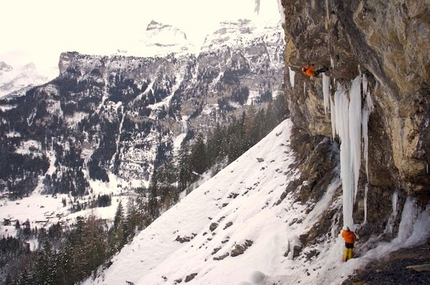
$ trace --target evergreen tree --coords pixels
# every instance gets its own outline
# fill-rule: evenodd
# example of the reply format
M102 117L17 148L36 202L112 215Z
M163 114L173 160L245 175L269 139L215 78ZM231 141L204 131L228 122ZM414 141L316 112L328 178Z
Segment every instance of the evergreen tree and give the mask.
M124 246L126 238L124 236L124 210L122 205L122 201L120 201L117 207L113 222L113 225L109 232L109 247L108 251L112 254L113 254L118 251Z
M278 125L281 121L276 118L276 115L272 101L269 101L268 105L265 112L264 127L265 132L265 136Z
M199 134L196 139L196 140L193 145L191 151L191 159L190 157L192 169L195 173L202 174L206 171L207 167L206 154L206 147L203 136L202 134Z
M75 283L74 281L76 278L76 274L74 271L76 269L74 265L74 255L73 246L68 242L56 256L56 263L58 266L57 272L57 276L58 284L71 285ZM80 281L79 279L75 281Z
M115 230L119 228L121 225L123 221L124 217L124 210L122 205L122 201L120 200L115 214L113 223L113 227Z
M243 114L240 120L234 117L231 124L229 125L228 130L228 136L229 140L228 145L228 162L230 163L234 161L236 159L243 153L244 147L245 130L244 125L244 121L245 117Z
M4 284L7 285L11 285L15 284L10 274L9 273L6 275L5 282Z
M126 242L130 241L133 238L136 231L142 228L141 225L142 221L139 220L139 215L135 204L133 199L129 198L127 205L127 211L126 220L124 223L124 235Z
M256 110L254 106L255 105L251 105L246 115L244 113L243 115L245 118L245 127L244 125L245 133L245 147L244 145L245 150L249 149L251 147L256 143L258 138L258 134L255 127L257 118L256 117Z
M158 186L159 192L158 193L165 209L169 208L171 203L175 203L179 200L178 182L177 184L178 178L178 172L177 168L174 164L173 160L169 160L171 161L167 161L157 169L157 173L158 177L157 176Z
M148 198L148 213L152 221L156 219L159 215L158 193L158 180L157 169L154 169L151 179L150 185L148 191L149 189Z
M35 263L33 273L33 278L34 284L53 284L55 275L53 276L55 270L52 265L52 259L53 254L51 246L48 240L45 239L43 250L39 251L37 254L36 262Z
M226 151L225 146L224 133L223 129L220 124L217 124L217 125L213 132L209 132L207 136L206 151L207 162L207 166L210 167L219 162L220 162L225 155Z
M256 117L256 121L254 125L255 133L255 138L254 143L252 146L256 144L259 141L266 136L267 133L264 127L265 127L266 124L265 119L266 121L265 113L265 109L260 109L257 113Z
M38 284L34 282L33 281L26 269L24 269L20 274L16 283L16 284L21 285Z
M147 200L146 195L148 190L144 188L140 188L142 189L137 192L139 194L138 195L135 202L137 214L138 225L138 229L140 230L144 228L150 224L150 218L147 209L148 209L147 204Z
M94 270L104 262L107 256L107 238L105 229L104 229L102 221L91 215L85 220L81 217L77 218L76 226L68 236L67 243L68 241L68 250L72 250L69 267L73 282L76 282L90 276L92 271ZM66 270L62 269L62 274L64 274Z
M86 253L87 265L86 270L88 275L84 277L90 276L91 271L97 269L97 267L104 263L106 256L107 242L107 238L103 227L102 220L98 219L94 216L90 216L87 220L84 235L85 241L86 242L82 245Z
M189 145L185 143L184 143L179 151L178 165L179 173L179 179L178 183L179 191L182 191L186 189L192 182L192 176L193 178L191 163L191 157L189 153Z

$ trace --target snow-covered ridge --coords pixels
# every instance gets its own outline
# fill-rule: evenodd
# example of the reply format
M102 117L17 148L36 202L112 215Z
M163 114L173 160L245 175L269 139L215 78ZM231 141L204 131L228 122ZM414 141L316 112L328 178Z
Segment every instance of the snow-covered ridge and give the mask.
M274 25L268 25L263 28L250 20L243 19L232 22L221 22L216 30L212 33L207 35L201 48L202 51L207 51L215 49L225 45L230 46L228 47L244 46L257 39L263 41L273 42L283 38L283 30L280 24Z
M185 32L174 26L160 23L155 21L151 21L144 32L139 36L137 42L131 46L119 49L117 53L121 55L144 56L146 57L151 56L163 56L171 53L178 54L195 53L195 48L192 43L188 40Z
M2 61L0 64L0 98L8 94L21 89L39 85L45 83L50 79L54 78L52 70L48 72L38 69L34 63L30 63L14 67Z
M276 24L269 24L262 28L262 27L250 20L246 19L241 19L236 21L230 21L220 22L218 26L211 32L207 34L201 46L191 43L188 39L186 33L176 27L153 21L148 25L146 30L138 39L137 43L131 47L120 48L117 54L121 55L138 56L163 56L169 54L183 55L184 54L194 54L217 49L225 45L232 47L245 45L256 38L261 38L268 41L276 41L282 37L283 31L280 23Z
M13 68L13 67L9 65L2 61L0 63L0 74L3 75L3 72L8 72L12 70Z

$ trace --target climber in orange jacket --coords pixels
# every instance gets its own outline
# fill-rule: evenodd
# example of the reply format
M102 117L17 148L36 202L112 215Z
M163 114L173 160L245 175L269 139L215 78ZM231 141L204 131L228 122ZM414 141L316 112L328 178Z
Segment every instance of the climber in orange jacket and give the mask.
M322 68L315 71L315 66L313 64L309 64L305 67L302 67L302 71L307 75L310 77L314 77L329 70L329 68L325 66Z
M343 230L341 235L345 241L345 250L344 254L343 259L345 262L353 257L353 253L354 243L357 238L354 232L349 229L349 227L346 227L346 230Z

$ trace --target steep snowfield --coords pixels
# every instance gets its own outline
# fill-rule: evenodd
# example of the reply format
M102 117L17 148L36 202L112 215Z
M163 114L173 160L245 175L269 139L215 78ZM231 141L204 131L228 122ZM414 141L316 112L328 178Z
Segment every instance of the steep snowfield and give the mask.
M428 236L426 229L429 225L429 209L419 215L412 200L408 200L403 214L412 218L401 225L399 237L391 243L382 243L359 258L351 260L346 263L341 262L344 241L334 229L339 229L339 225L334 225L332 232L326 234L326 239L318 241L316 245L305 248L299 256L293 259L293 247L300 244L299 235L306 233L317 221L320 214L331 206L341 211L342 196L333 200L333 194L340 185L340 180L336 178L328 188L323 198L307 213L307 206L294 202L294 192L288 193L285 199L278 203L289 182L298 177L298 171L292 167L294 156L289 146L291 122L286 120L264 139L237 160L202 185L165 213L143 231L112 260L113 264L98 275L96 279L87 280L84 284L138 284L142 285L171 284L241 284L339 284L356 269L372 259L381 257L389 252L402 246L420 242L415 238ZM232 256L233 250L240 246L245 250L242 255ZM304 256L314 251L320 252L308 260ZM191 241L181 243L181 239Z
M211 282L229 284L247 279L249 273L256 270L272 271L282 258L288 246L285 218L287 213L283 206L273 207L285 189L286 182L298 174L289 167L293 159L288 146L290 121L282 124L269 136L236 161L194 191L174 207L165 213L145 230L113 260L113 264L95 284L124 284L126 280L139 284L161 284L166 282L161 276L168 277L167 284L196 272L199 274L193 279L194 284L211 284ZM254 244L238 257L228 257L218 262L212 259L231 251L236 244L245 244L246 240L252 240ZM182 243L174 240L178 237L194 237L191 241ZM209 228L212 223L220 223L213 233ZM222 248L215 254L211 253L220 246ZM272 256L272 250L277 252L277 256ZM272 249L266 250L269 245Z

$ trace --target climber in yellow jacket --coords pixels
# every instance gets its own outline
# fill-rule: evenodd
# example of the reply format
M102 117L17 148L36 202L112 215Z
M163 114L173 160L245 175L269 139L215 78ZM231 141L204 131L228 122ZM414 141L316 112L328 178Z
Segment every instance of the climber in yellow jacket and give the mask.
M342 236L345 241L345 250L344 254L343 259L345 262L353 257L353 253L354 243L357 238L356 237L355 233L352 231L351 231L349 227L346 227L346 230L342 230Z
M302 70L307 76L312 77L318 76L320 74L325 72L329 70L329 68L325 66L323 68L316 70L315 71L315 66L312 64L308 64L307 66L303 67L302 66Z

